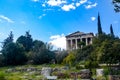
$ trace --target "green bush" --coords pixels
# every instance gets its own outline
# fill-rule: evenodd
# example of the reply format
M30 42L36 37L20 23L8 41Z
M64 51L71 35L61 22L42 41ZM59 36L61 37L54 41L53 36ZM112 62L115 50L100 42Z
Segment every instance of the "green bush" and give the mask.
M1 72L0 75L0 80L7 80L5 78L5 74Z
M84 69L84 66L78 65L75 66L77 70Z
M109 75L110 72L108 68L105 68L104 71L104 75L106 75L104 76Z
M105 80L107 79L103 76L99 76L98 75L97 80Z
M85 68L90 68L90 69L94 68L98 68L99 66L97 61L86 61L85 66Z

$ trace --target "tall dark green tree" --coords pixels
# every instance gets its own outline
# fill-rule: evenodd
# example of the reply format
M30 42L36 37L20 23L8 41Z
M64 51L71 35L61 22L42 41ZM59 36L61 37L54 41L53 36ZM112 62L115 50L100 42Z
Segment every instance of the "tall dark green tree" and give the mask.
M4 47L9 43L13 42L13 35L12 31L11 31L8 37L4 40L3 44L3 48Z
M103 34L101 25L100 16L98 12L98 24L97 22L98 30L98 35L102 34L102 32Z
M21 36L17 39L17 43L18 43L22 44L25 49L26 52L27 50L27 52L31 50L33 45L33 40L30 34L29 35L29 31L27 31L25 35L26 36Z
M26 55L23 53L25 52L23 46L20 44L11 42L11 43L6 44L6 46L2 48L2 52L4 59L5 66L6 65L17 65L24 64L27 60Z
M48 45L47 45L41 41L35 41L34 44L32 51L33 55L32 53L32 59L34 64L41 64L48 63L54 59L55 59L55 55L54 52L49 50Z
M110 35L113 36L114 36L113 28L112 27L112 23L110 26Z

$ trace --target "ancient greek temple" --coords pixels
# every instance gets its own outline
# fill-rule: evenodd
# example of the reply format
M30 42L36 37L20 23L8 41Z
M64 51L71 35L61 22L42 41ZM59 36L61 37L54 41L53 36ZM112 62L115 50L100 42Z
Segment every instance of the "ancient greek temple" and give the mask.
M78 43L83 42L86 44L84 45L88 45L92 44L92 39L94 36L94 34L92 33L86 33L78 31L76 32L75 32L66 36L66 49L68 50L72 50L80 48L78 44Z

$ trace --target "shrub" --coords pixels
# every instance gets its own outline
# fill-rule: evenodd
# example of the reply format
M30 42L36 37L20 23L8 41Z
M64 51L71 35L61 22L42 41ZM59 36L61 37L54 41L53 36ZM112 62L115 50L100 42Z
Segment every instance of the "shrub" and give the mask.
M7 80L5 78L5 74L1 72L0 75L0 80Z
M88 61L85 63L85 68L91 68L89 69L94 68L98 68L99 66L97 61L90 61L92 60Z
M77 65L75 66L77 70L84 69L84 66L80 65Z
M103 76L98 76L96 80L105 80L107 79Z
M110 71L108 68L105 68L103 72L105 76L108 75L109 75Z

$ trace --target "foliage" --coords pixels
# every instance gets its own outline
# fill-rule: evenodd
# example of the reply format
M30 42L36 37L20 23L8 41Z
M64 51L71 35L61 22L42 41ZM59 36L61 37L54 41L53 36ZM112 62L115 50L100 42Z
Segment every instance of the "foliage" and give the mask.
M75 62L75 53L72 52L71 51L68 55L63 61L64 64L68 64L69 66L73 66Z
M4 66L4 58L3 54L0 54L0 67Z
M25 51L28 51L26 52L30 51L33 45L33 39L32 39L30 34L28 33L30 32L26 32L25 36L20 36L17 40L16 42L22 44L25 49Z
M110 35L114 37L114 31L113 33L112 23L110 26Z
M60 64L62 63L64 58L68 55L67 51L63 50L64 51L59 51L55 54L55 58L57 63Z
M97 61L96 61L88 60L90 61L86 61L85 66L85 68L91 69L94 68L98 68L99 66Z
M0 80L8 80L4 77L6 76L5 73L1 72L0 73Z
M93 46L91 45L87 45L89 46L85 46L81 49L78 49L76 52L76 61L78 61L78 62L82 60L87 60L91 54L91 53L93 50Z
M98 35L103 33L102 30L100 18L99 12L98 14L98 24L97 22L98 28Z
M106 77L102 76L99 76L95 79L100 80L106 80Z
M39 64L48 63L53 59L55 59L55 55L53 51L51 51L48 49L48 45L44 44L42 43L44 42L38 41L36 45L35 43L34 46L32 50L33 56L32 57L34 64ZM38 43L39 43L39 44L38 45ZM42 45L39 45L40 44Z
M3 48L9 43L13 42L13 35L12 31L11 31L8 37L4 40L3 44Z
M78 43L78 47L81 48L85 46L85 42L83 41L82 41Z
M85 69L84 68L84 66L80 65L77 65L75 66L77 70Z
M15 43L12 42L8 44L2 49L2 53L4 57L4 60L6 65L17 65L22 64L26 62L26 57L24 53L24 47L23 49L22 45Z
M112 4L113 2L115 12L120 12L120 0L112 0Z

